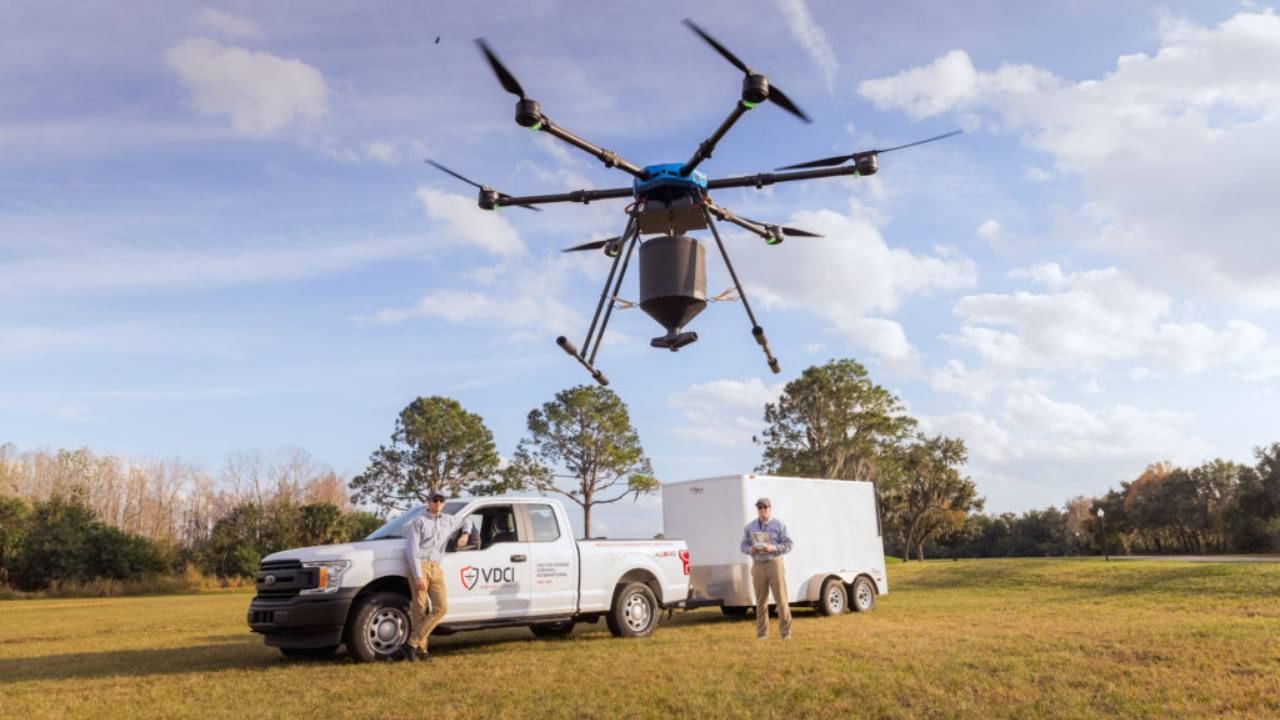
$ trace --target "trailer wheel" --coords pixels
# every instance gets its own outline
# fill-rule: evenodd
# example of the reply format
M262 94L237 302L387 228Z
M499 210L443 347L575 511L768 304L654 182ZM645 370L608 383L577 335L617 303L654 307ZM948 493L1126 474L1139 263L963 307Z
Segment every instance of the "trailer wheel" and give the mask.
M856 579L852 585L852 599L851 604L854 610L858 612L867 612L873 610L875 605L876 591L872 581L865 576L861 576Z
M615 594L613 603L606 618L610 632L616 637L632 638L650 636L654 631L658 621L658 603L651 589L642 582L633 582L623 586Z
M561 638L571 636L575 623L571 620L561 622L536 624L529 627L533 635L540 638Z
M823 583L817 605L818 613L825 616L834 616L844 613L848 606L848 600L845 585L838 577L827 578Z
M400 649L408 640L410 632L409 599L397 592L377 592L361 598L346 627L346 644L349 655L359 662L384 661L399 657Z
M335 653L338 647L337 645L314 648L280 648L280 651L285 658L292 660L322 660L332 657Z
M721 606L721 611L723 615L733 618L742 618L746 617L750 608L749 606Z

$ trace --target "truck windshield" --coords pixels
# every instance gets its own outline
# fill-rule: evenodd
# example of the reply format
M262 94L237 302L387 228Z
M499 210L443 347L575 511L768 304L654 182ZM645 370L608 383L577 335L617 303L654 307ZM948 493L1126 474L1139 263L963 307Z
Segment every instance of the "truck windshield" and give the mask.
M425 507L418 507L404 513L395 518L366 537L365 540L373 540L403 538L405 526L425 511ZM466 504L465 500L447 501L442 511L444 514L453 515Z

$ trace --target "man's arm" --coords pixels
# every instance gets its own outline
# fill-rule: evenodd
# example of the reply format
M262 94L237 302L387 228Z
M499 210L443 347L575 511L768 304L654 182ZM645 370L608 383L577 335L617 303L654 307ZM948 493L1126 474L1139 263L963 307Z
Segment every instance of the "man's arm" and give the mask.
M464 547L468 544L469 538L473 528L469 521L464 520L461 524L461 529L456 547L460 549Z
M775 551L778 555L789 553L793 547L793 542L789 535L785 524L778 520L778 529L779 541L775 546Z
M752 555L753 553L753 546L754 544L750 534L749 525L744 527L743 535L743 539L740 545L740 549L743 554Z
M406 557L410 570L410 578L416 581L421 578L421 569L419 559L417 554L420 544L420 540L419 519L415 518L408 526L405 549Z

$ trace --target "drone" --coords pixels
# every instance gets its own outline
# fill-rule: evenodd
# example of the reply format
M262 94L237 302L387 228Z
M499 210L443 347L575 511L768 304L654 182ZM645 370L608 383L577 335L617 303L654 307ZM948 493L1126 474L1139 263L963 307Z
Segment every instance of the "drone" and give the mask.
M517 97L514 119L519 126L551 135L632 176L632 187L578 190L559 194L512 196L472 180L432 160L426 161L436 168L479 189L478 206L489 211L511 206L540 211L539 205L564 202L587 203L600 200L632 198L626 209L627 222L621 235L566 248L562 252L600 250L613 261L581 349L562 335L555 342L583 366L602 387L610 383L595 363L599 347L613 310L635 305L617 296L635 250L639 246L639 307L667 331L651 340L651 346L674 352L698 340L697 333L683 329L712 301L740 300L751 324L751 332L773 374L781 369L747 299L715 222L727 222L762 238L767 245L779 245L786 237L822 237L807 230L749 219L714 203L708 192L713 190L752 187L758 189L778 183L844 176L866 177L878 172L877 155L955 136L959 130L898 146L829 157L778 168L778 172L710 179L697 167L711 156L724 135L748 112L768 100L808 124L812 120L777 86L745 63L688 18L683 23L744 75L740 99L728 116L685 162L656 164L641 167L613 152L588 142L549 119L483 39L475 40L503 88ZM699 240L684 233L709 229L734 285L731 289L709 298L706 291L706 250Z

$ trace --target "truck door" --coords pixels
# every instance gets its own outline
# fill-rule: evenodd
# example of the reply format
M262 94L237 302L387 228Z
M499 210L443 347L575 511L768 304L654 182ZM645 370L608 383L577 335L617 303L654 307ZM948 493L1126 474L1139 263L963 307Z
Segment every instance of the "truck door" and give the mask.
M528 615L531 589L531 564L529 560L529 543L519 534L515 506L508 504L492 504L474 508L468 518L472 527L467 544L448 555L444 567L449 606L446 621L456 622Z
M578 560L576 543L568 526L562 526L555 509L551 504L531 503L524 505L530 534L530 548L532 567L533 592L530 616L555 615L565 615L573 613L577 606Z

